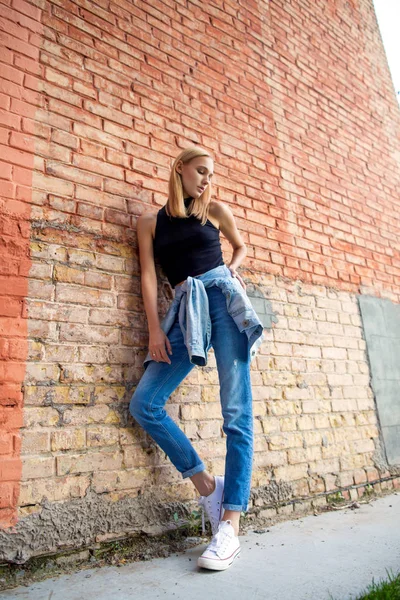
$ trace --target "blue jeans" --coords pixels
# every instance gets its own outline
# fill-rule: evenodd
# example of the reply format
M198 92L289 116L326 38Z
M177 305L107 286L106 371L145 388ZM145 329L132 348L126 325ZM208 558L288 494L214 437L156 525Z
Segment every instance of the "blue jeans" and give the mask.
M226 300L220 288L213 286L206 289L208 297L212 330L210 347L214 349L220 385L220 397L223 420L223 430L226 435L226 449L224 498L223 507L230 510L247 512L251 486L253 447L253 422L249 343L245 332L240 332L232 317L227 312ZM131 399L129 407L130 413L163 450L180 473L186 478L205 470L205 466L188 438L167 413L164 408L168 398L195 366L190 362L177 315L167 336L170 341L173 354L168 354L171 363L151 361L139 382Z

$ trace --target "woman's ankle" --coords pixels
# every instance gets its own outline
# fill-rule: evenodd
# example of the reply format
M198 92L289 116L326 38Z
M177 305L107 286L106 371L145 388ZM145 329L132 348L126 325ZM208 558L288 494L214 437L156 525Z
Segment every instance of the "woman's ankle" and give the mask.
M213 479L211 487L211 491L210 491L205 494L203 494L207 496L210 495L215 491L216 487L216 481L214 476L212 476Z
M201 496L207 496L214 492L216 488L216 481L214 476L209 474L204 471L196 474L191 477L191 479L197 490Z
M227 521L229 520L234 529L236 537L237 536L239 535L240 521L240 511L238 514L236 511L232 511L233 515L230 511L226 510L225 510L222 518L221 521Z

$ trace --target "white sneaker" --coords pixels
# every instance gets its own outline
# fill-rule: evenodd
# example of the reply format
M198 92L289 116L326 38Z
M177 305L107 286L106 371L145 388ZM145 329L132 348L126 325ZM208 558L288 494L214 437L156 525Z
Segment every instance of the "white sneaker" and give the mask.
M238 536L236 536L230 519L226 521L220 521L217 533L214 535L210 544L198 559L197 566L214 570L224 570L231 566L235 558L239 555L241 550Z
M204 512L206 513L211 525L212 535L216 533L218 529L218 525L224 513L224 509L222 505L224 494L224 476L215 476L215 489L209 496L201 496L197 504L203 508L202 517L202 532L204 536L205 531Z

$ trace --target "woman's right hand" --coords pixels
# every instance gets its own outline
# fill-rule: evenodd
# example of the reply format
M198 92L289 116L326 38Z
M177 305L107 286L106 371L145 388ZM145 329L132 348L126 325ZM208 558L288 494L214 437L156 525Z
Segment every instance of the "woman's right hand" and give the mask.
M169 340L164 331L160 327L155 330L151 331L149 335L149 350L151 358L157 362L166 362L171 364L171 361L167 354L167 352L172 355L172 348Z

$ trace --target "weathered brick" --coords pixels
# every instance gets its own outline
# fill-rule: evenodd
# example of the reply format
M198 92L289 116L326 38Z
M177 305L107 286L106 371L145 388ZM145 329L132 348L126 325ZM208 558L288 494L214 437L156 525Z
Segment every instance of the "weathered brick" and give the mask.
M83 285L84 281L84 272L81 270L63 266L57 264L54 269L54 274L53 276L54 280L61 282L72 283L76 284Z
M301 433L288 432L282 432L275 435L271 434L268 436L269 448L271 450L279 450L285 448L303 447L303 441Z
M104 347L94 346L79 346L77 349L75 345L74 347L78 354L79 362L85 363L89 363L102 364L106 363L108 359L108 349Z
M118 450L112 453L104 450L100 452L90 452L83 454L70 454L60 455L56 457L57 463L57 475L67 475L76 473L89 472L96 473L100 471L114 471L121 468L123 457L122 453Z
M199 420L210 419L221 419L221 407L219 403L210 403L210 402L204 405L202 404L186 404L182 405L181 409L182 419L184 420L201 419Z
M28 407L30 406L24 408L23 414L24 420L24 427L30 428L39 425L45 427L55 426L59 421L60 416L56 409L50 406L46 407Z
M36 454L45 453L50 451L50 432L45 430L32 430L24 429L22 435L22 439L21 454Z
M216 438L220 436L221 430L221 423L217 421L207 421L199 423L198 431L198 435L200 439L207 439Z
M22 481L46 477L52 478L55 474L55 458L52 456L44 457L32 456L28 456L23 459L22 474Z
M70 304L66 304L40 301L28 300L28 311L30 319L29 323L31 323L33 319L44 319L48 321L75 323L86 323L87 321L88 309L81 306L78 307Z
M86 434L85 429L75 429L71 430L67 429L62 429L55 431L51 432L51 450L56 451L63 450L80 449L84 448L86 444Z
M119 339L119 333L114 327L92 326L88 327L87 325L71 323L72 324L62 323L59 327L59 340L62 342L76 342L91 343L116 344Z
M62 365L62 369L60 375L60 382L65 383L73 383L77 382L82 383L95 383L99 381L112 383L121 381L124 377L124 369L122 365L101 365L93 366L90 364L82 365L70 364Z
M26 368L26 372L25 381L28 383L45 382L51 381L55 382L60 380L60 370L59 366L51 363L45 364L47 363L28 363Z
M67 409L64 414L64 422L69 425L73 426L80 425L85 425L93 423L111 424L115 424L119 423L120 419L116 412L108 407L107 405L99 405L97 406L87 406L83 407L75 406Z
M68 345L54 345L47 344L45 350L45 354L46 362L74 362L77 356L76 346Z
M339 467L339 461L337 458L333 458L333 459L310 461L309 464L310 473L318 473L318 475L321 475L332 472L339 473L340 468Z
M114 325L126 327L130 327L131 319L128 312L120 309L91 309L89 313L89 323L105 325Z
M100 493L116 490L134 489L142 486L146 484L152 476L153 469L151 467L143 468L136 468L119 471L102 471L96 470L93 474L92 486L95 492Z
M74 498L82 498L86 493L87 489L90 485L90 475L76 475L78 476L30 479L27 483L21 482L19 502L21 506L40 503L45 496L49 502L55 502L63 500L68 500Z
M115 299L112 293L94 289L76 286L70 284L58 283L56 287L56 298L57 302L71 302L76 303L77 298L79 298L79 303L84 305L95 306L113 307L115 304Z
M118 429L114 426L105 427L101 426L91 426L86 429L86 438L88 447L99 447L112 446L119 443L119 433Z
M308 472L307 464L300 464L302 463L294 465L280 466L274 468L274 472L276 480L289 481L299 479L301 479L307 476Z

